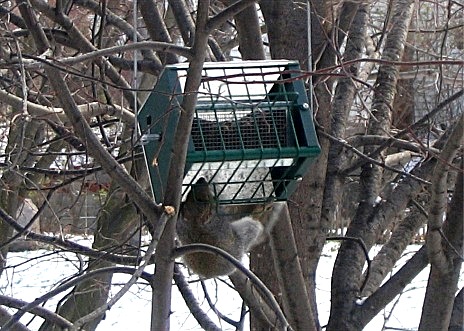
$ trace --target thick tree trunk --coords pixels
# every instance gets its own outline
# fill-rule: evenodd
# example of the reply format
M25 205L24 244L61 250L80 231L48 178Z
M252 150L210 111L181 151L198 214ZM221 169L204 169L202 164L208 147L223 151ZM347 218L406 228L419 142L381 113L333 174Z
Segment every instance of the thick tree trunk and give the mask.
M307 13L305 7L297 4L293 1L274 1L266 0L259 3L265 19L270 46L270 51L272 59L283 59L298 60L303 70L308 68L308 29L306 25L307 19ZM311 215L318 215L312 205L308 206L308 200L296 206L291 203L289 205L292 225L297 246L298 255L302 270L306 289L300 289L308 291L313 313L311 324L317 326L317 313L314 296L307 290L311 287L313 277L309 277L308 256L312 254L306 247L314 242L308 238L310 231L307 226L312 222L308 222L306 216ZM273 265L268 263L273 258L270 246L264 245L253 252L251 262L252 269L274 293L282 293L279 284ZM292 200L301 197L304 201L309 197L316 200L314 205L321 205L316 201L320 201L312 183L314 179L306 177L300 185ZM267 330L266 326L252 322L252 330ZM325 168L324 162L322 162L321 170ZM313 173L322 173L317 170ZM283 299L278 297L279 302ZM317 164L312 166L318 168Z
M461 289L455 298L454 303L453 309L448 330L451 331L462 331L464 328L464 290L462 287Z
M341 246L335 264L332 280L331 313L327 330L357 330L352 323L353 311L356 307L356 298L359 293L363 267L365 262L365 258L361 249L356 243L349 241L344 241ZM349 227L346 235L368 241L368 250L375 240L375 233L370 230L370 221L382 183L382 167L367 164L363 166L360 178L361 182L360 193L361 193L360 202L355 216ZM368 134L384 136L390 129L391 123L391 107L395 93L398 74L398 67L391 65L383 65L379 68L372 106L372 117L369 121ZM402 57L413 6L413 0L401 0L396 2L395 11L392 21L392 27L387 38L383 55L383 59L396 61ZM365 148L367 154L374 149Z
M20 207L21 193L25 182L24 176L19 169L23 166L28 167L32 166L35 159L29 152L35 148L40 141L36 141L39 127L38 123L30 121L27 113L21 114L21 110L15 110L16 116L16 120L11 123L8 142L4 154L8 156L5 161L9 164L9 168L5 169L0 179L0 206L7 214L16 216L19 205ZM6 264L9 247L7 243L13 234L13 228L0 218L0 276L2 273Z
M135 233L138 215L135 207L127 198L124 192L113 183L104 206L99 214L97 221L93 246L94 249L116 252L120 252L124 250L120 243L128 242ZM69 321L73 322L89 314L107 302L109 292L111 285L112 273L106 273L89 279L77 285L64 303L59 308L57 312ZM112 266L115 264L101 260L96 260L90 259L87 271L95 270L106 267ZM85 330L91 331L96 329L104 315L100 315L98 318L84 325ZM44 331L53 330L61 330L61 328L55 326L49 322L45 322L40 329Z
M320 216L322 201L323 186L327 162L328 140L321 141L322 153L312 167L311 174L304 178L289 203L291 219L298 251L298 255L313 313L309 318L313 319L312 323L319 329L315 295L315 271L324 242L326 233L321 231ZM261 8L266 22L272 58L297 59L304 70L308 68L308 43L307 8L305 4L288 1L268 1L260 2ZM334 52L330 52L330 47L326 50L327 40L326 35L330 34L331 24L322 25L322 21L333 14L333 9L322 1L312 1L311 16L312 44L313 53L312 58L313 65L317 62L320 67L332 65L335 61ZM331 96L329 92L332 81L328 80L315 87L315 97L320 110L314 109L318 122L321 126L328 127L330 122ZM272 279L272 271L268 263L260 266L252 266L254 271L258 272L260 276L266 278L268 286L272 283L277 284L276 280ZM272 257L269 252L260 252L266 260ZM278 291L278 286L273 286L274 291ZM314 91L309 91L310 95Z
M432 181L432 193L426 242L431 268L430 274L423 306L421 321L419 327L419 331L432 330L445 330L449 328L462 262L462 255L464 235L463 214L463 181L464 163L461 158L460 167L454 189L452 198L447 212L448 201L447 186L448 168L457 152L462 146L464 134L464 116L461 115L451 135L440 156L440 160L435 169ZM442 219L446 214L446 221L445 226L442 231Z

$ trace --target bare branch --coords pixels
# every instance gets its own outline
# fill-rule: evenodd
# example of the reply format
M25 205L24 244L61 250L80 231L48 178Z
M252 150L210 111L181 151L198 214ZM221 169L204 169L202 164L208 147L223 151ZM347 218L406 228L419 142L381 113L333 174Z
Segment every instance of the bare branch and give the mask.
M198 322L202 328L208 331L219 331L222 329L215 325L215 324L201 308L198 303L189 287L189 285L185 279L177 263L174 268L174 280L182 296L190 311Z
M219 13L215 16L209 19L206 28L209 31L211 31L231 18L249 6L257 2L257 0L242 0L238 1Z
M415 253L413 257L375 292L370 296L360 305L356 306L356 317L355 319L358 324L364 326L388 303L403 290L405 286L411 282L428 264L426 247L422 247L419 251Z
M59 286L40 297L31 302L21 306L19 310L12 317L2 328L3 331L8 331L14 324L18 322L21 317L27 312L31 312L35 309L41 304L53 297L61 293L85 280L93 277L96 275L104 273L113 273L117 272L130 273L134 273L136 269L125 267L110 267L106 268L103 268L90 271L84 274L71 279L65 282ZM145 274L145 278L148 280L151 280L151 276ZM0 300L2 297L0 295ZM143 274L139 275L142 276Z
M445 255L443 249L441 230L446 210L448 197L447 189L448 167L460 148L462 148L462 144L464 137L464 115L461 115L456 124L441 153L437 164L433 172L432 185L432 196L430 204L428 226L428 230L426 239L428 256L432 265L436 267L438 271L447 272L449 261Z
M70 331L77 331L81 330L82 326L96 318L101 315L106 311L112 308L129 290L137 281L141 276L145 268L148 264L154 252L158 242L160 238L152 238L149 246L143 258L142 257L141 265L137 268L135 270L128 282L106 303L93 311L89 314L80 318L74 322L74 325L70 329ZM165 213L160 217L168 219L173 215Z
M109 105L96 102L90 102L90 103L75 106L84 118L89 118L102 115L111 115L120 118L125 123L134 123L134 115L129 109L116 105ZM26 104L28 112L31 116L48 118L51 120L58 120L64 123L70 122L62 108L45 106L34 103L30 101L26 101ZM23 99L5 90L0 89L0 101L20 110L24 101Z
M374 157L380 154L385 148L389 147L392 142L396 139L398 139L404 136L410 132L416 130L421 127L425 124L430 122L435 116L447 106L460 98L464 95L464 90L462 89L451 96L445 100L441 102L433 109L428 113L416 122L410 127L403 130L391 137L380 146L373 152L369 154L370 157ZM360 160L348 168L343 170L342 175L350 174L353 170L358 168L367 162L364 160Z
M67 328L73 325L72 323L61 316L47 309L40 306L37 306L33 308L28 312L41 317L48 321L57 325L63 328ZM0 295L0 305L6 306L11 308L20 309L28 304L28 303L22 300L14 298L9 297L4 295ZM13 326L12 331L18 331Z
M29 231L17 223L16 220L6 213L4 209L0 207L0 219L1 219L18 232L23 233L28 240L34 240L57 247L62 248L68 251L87 256L97 259L101 259L120 264L130 264L139 263L139 257L125 255L115 254L109 252L96 250L93 249L62 238L44 235Z
M87 53L80 55L56 59L55 61L60 64L72 66L87 61L92 61L99 58L108 56L115 53L126 52L136 50L151 49L164 52L168 52L182 56L190 60L192 55L190 49L190 48L177 45L171 43L156 41L141 41L134 43L114 46L102 49L96 49ZM24 62L24 67L28 69L36 69L41 68L44 66L43 62L29 60ZM0 67L11 67L16 65L15 61L10 63L1 65Z
M255 276L252 272L243 266L238 260L228 253L221 249L214 246L209 245L205 244L190 244L185 246L177 247L174 251L172 258L179 257L186 254L198 252L205 252L213 254L220 256L225 259L230 263L234 265L235 268L248 277L254 286L266 300L269 305L273 308L279 319L279 323L282 323L284 329L288 330L292 330L284 315L275 299L273 295L262 282L259 278Z
M371 158L369 155L365 154L353 146L347 143L343 140L332 136L320 129L319 133L323 136L329 139L333 142L340 144L345 148L353 152L357 155L360 156L363 162L367 162L372 163L378 166L396 173L404 175L404 176L412 178L426 185L430 185L431 183L427 181L408 172L401 170L395 168L388 165L382 160L380 161L376 159Z

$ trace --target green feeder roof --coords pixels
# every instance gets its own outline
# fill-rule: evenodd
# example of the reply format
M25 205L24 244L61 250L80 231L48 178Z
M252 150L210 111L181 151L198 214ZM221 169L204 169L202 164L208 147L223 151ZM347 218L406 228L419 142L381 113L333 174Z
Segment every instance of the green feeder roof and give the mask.
M294 61L275 60L269 61L218 62L205 63L194 117L186 162L183 193L185 197L189 189L199 178L204 177L212 186L218 204L261 203L276 200L286 200L296 187L297 183L306 172L321 150L315 132L313 117L298 62ZM160 204L163 200L170 163L175 131L180 111L188 64L167 65L138 116L144 151L149 170L155 200Z

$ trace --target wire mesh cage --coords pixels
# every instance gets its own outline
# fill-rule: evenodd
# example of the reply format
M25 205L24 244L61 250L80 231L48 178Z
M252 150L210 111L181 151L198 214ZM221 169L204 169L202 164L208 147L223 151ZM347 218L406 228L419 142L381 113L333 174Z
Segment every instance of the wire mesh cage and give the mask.
M211 185L215 200L220 204L263 203L274 200L286 200L296 187L297 183L308 170L310 165L320 152L308 100L298 61L253 61L218 63L206 63L203 68L202 79L190 137L183 184L184 198L192 185L200 178L205 178ZM184 64L166 66L158 82L138 116L144 150L149 169L155 200L161 203L168 184L167 179L175 133L188 66Z

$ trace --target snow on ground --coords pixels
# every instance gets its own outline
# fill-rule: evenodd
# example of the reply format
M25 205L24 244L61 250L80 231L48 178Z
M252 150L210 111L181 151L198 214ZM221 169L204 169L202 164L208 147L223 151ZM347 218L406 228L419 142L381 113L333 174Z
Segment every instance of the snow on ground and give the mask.
M82 268L85 262L72 253L62 253L40 250L17 253L10 253L8 261L9 267L0 280L0 293L25 300L31 301L53 288L62 281L72 276ZM421 309L428 275L427 268L382 312L363 330L370 331L379 331L385 328L408 330L416 330L419 322ZM151 293L149 286L142 280L110 310L98 328L101 331L109 330L114 331L134 329L139 330L150 330ZM325 246L319 267L317 271L317 296L321 325L326 325L329 316L330 304L330 278L338 247L337 243L330 243ZM241 304L241 300L237 293L231 290L229 286L221 281L210 279L207 283L211 299L222 313L235 320L239 320ZM193 331L201 329L186 307L182 298L178 292L174 289L171 322L171 330ZM211 317L225 330L236 330L225 322L219 322L204 299L200 299L202 306L209 311ZM126 275L115 275L113 282L118 285L113 288L113 295L130 277ZM203 298L203 292L199 283L192 283L192 290L197 294L199 298ZM409 259L410 254L420 248L419 244L408 247L408 252L402 261ZM33 330L37 330L42 321L36 317L29 326ZM64 294L46 303L45 307L54 307ZM26 315L20 320L24 323L28 323L31 319L31 315ZM460 278L463 284L464 277ZM150 273L154 270L147 269Z

